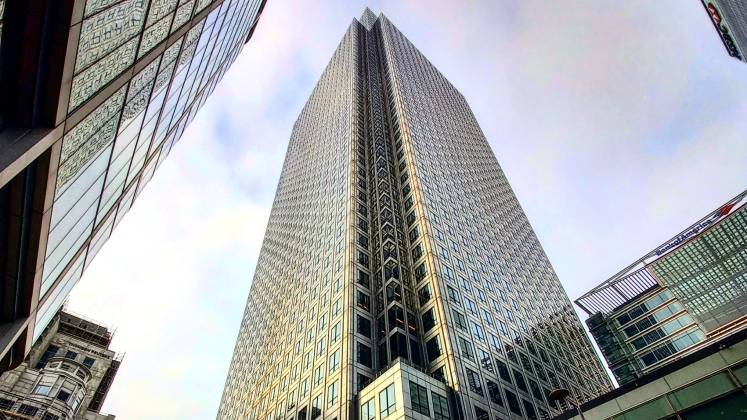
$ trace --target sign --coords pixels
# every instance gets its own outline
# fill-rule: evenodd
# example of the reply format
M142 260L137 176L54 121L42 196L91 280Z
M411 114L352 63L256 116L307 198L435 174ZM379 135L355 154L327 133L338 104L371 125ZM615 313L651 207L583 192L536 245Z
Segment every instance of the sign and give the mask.
M730 203L725 205L718 210L710 217L696 224L686 231L671 240L660 248L656 250L656 255L660 256L672 249L687 241L723 218L728 215L736 204L737 203Z

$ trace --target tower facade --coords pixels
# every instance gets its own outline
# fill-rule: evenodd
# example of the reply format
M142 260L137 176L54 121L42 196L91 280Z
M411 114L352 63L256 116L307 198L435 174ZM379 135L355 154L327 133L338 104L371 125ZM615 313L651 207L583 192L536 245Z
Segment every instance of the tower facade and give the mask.
M265 0L0 0L0 229L0 332L0 372L21 363L85 270L111 234L238 55L255 28Z
M565 386L581 401L609 389L609 382L565 294L464 97L383 15L375 16L368 8L359 21L354 19L295 123L217 417L221 419L287 418L374 419L390 415L477 419L549 417L555 410L545 398L551 389ZM392 377L392 384L380 384L381 379ZM417 405L409 399L418 394Z

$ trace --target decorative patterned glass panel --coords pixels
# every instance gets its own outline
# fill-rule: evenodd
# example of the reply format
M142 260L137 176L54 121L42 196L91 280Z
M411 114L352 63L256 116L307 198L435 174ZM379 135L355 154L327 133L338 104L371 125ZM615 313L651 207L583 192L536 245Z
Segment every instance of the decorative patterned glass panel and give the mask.
M140 90L133 98L129 100L123 111L123 120L129 119L135 116L146 108L150 94L151 90L150 89L154 83L152 80L147 86L147 88Z
M134 38L74 78L72 85L69 110L74 109L96 93L100 89L116 77L126 68L134 62L138 39Z
M183 39L184 38L180 38L180 39L166 49L166 51L164 52L162 61L163 65L170 63L175 60L178 56Z
M58 174L57 193L61 190L67 182L74 178L81 168L85 166L93 156L111 142L115 138L119 116L117 115L108 120L100 130L92 136L68 159L60 166Z
M113 116L117 114L123 108L125 88L122 87L104 103L66 134L63 140L60 162L64 162L106 122Z
M172 13L177 5L177 0L153 0L148 14L147 25L145 26L150 26L164 17Z
M145 15L146 0L129 0L112 7L105 11L83 21L82 26L75 69L76 74L124 43L130 38L141 31Z
M155 59L137 74L133 78L130 83L130 87L127 98L129 102L132 98L140 92L140 90L156 77L159 61L158 59Z
M186 34L185 38L184 47L181 55L178 62L179 66L181 66L189 62L192 58L196 49L198 42L204 23L204 18L198 25L194 27Z
M84 16L88 17L99 11L100 11L110 6L115 3L121 0L87 0Z
M196 8L195 13L199 13L202 10L212 2L212 0L198 0Z
M160 71L156 80L155 91L162 87L167 85L171 77L175 64L173 62L169 64L162 67Z
M138 54L138 58L140 58L168 36L173 15L169 15L160 20L159 22L145 30Z
M192 11L194 4L194 0L191 0L186 3L177 9L171 31L172 33L181 26L188 21L192 15Z

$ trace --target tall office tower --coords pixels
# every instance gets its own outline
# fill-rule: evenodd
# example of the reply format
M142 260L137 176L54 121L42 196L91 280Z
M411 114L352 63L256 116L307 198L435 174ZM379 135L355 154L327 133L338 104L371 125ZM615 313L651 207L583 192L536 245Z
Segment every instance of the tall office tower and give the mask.
M609 367L621 385L630 382L648 373L674 362L704 346L747 329L747 191L744 191L598 286L576 300L577 305L586 311L590 317L587 321L590 331L608 362Z
M123 357L108 348L113 335L110 329L97 323L64 311L59 311L34 346L25 362L18 367L0 376L0 419L35 420L112 420L115 416L101 413L101 408Z
M0 372L20 363L94 257L217 84L241 50L254 29L265 0L10 0L0 1L2 40L0 44L0 311Z
M455 87L383 16L376 17L368 8L359 21L354 19L295 123L218 413L219 419L317 418L336 419L412 418L417 413L439 419L546 418L554 412L545 397L552 388L565 387L582 401L609 388L610 384L574 311L465 100Z
M742 0L701 0L711 20L729 55L743 61L747 62L747 4Z

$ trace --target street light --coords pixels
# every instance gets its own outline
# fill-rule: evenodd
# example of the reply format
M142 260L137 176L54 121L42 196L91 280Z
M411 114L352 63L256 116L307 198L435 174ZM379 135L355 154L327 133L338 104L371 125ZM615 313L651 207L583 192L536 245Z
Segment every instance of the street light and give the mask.
M552 401L558 401L563 402L570 395L570 391L564 388L560 388L554 390L549 393L548 398ZM586 420L582 412L580 407L577 403L576 399L572 398L571 400L574 407L577 411L582 420Z

